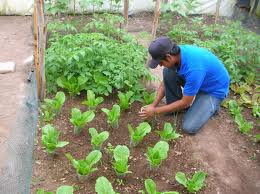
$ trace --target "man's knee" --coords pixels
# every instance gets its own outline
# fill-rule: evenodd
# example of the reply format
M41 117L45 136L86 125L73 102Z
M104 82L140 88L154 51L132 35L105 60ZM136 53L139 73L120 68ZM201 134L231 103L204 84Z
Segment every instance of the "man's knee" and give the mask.
M189 123L185 122L183 122L182 127L182 129L185 133L190 134L195 134L199 132L197 131L199 131L201 127L195 126Z

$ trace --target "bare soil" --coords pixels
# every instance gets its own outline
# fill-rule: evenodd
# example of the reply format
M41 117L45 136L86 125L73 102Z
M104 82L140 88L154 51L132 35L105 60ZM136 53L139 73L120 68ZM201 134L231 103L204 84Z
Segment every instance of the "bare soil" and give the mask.
M129 136L127 128L128 123L137 126L141 121L137 113L142 105L139 103L134 103L129 110L121 114L119 129L115 130L108 127L105 114L100 111L102 107L111 108L117 100L115 96L108 97L102 105L98 108L95 119L86 127L80 136L73 135L73 126L69 121L71 108L77 107L84 111L88 109L79 103L84 100L84 96L76 98L67 100L61 114L53 123L61 132L60 140L65 140L71 143L64 148L60 149L58 155L53 158L47 155L41 144L40 138L41 134L41 127L39 127L34 153L34 162L33 175L31 187L31 192L34 194L37 188L45 188L46 190L53 191L61 185L74 185L77 189L76 193L82 193L86 194L95 193L94 188L95 180L100 176L106 176L110 181L116 190L123 194L132 193L136 193L144 187L144 180L151 177L156 183L159 191L175 190L181 193L187 193L184 188L177 183L174 178L177 171L182 171L190 175L199 170L205 170L208 174L205 188L198 193L209 194L260 194L260 145L253 143L252 136L242 135L227 111L223 109L205 125L197 135L185 135L174 143L170 143L170 149L168 158L162 164L158 171L150 171L144 154L149 146L153 146L160 138L153 132L147 135L144 140L138 147L130 149L131 154L130 165L130 169L133 173L126 176L121 185L118 180L114 171L111 166L109 155L103 151L102 163L98 165L99 170L90 177L88 181L80 184L77 179L75 170L66 158L64 154L69 152L77 159L83 158L91 151L90 138L87 129L94 126L98 131L107 130L111 133L108 141L114 145L129 145ZM129 27L129 31L134 34L144 30L150 32L152 20L149 14L142 14L137 17L130 18ZM157 128L161 129L165 122L173 122L173 117L160 115L157 119L158 123L153 127L153 131ZM245 114L246 118L255 122L248 110ZM259 128L255 125L252 134L259 133ZM156 69L155 73L161 80L161 71ZM183 113L178 116L178 127L182 120ZM149 44L149 39L143 41ZM177 128L181 133L181 128Z

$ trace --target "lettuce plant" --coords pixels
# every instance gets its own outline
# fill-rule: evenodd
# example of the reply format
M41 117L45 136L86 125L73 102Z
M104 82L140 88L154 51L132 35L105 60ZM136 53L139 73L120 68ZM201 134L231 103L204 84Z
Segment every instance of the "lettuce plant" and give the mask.
M82 130L82 129L86 124L94 119L95 115L96 114L92 111L89 111L82 113L81 112L79 109L75 108L73 108L71 112L71 117L70 121L74 126L74 134L79 134Z
M42 106L41 107L41 113L44 120L44 121L48 121L46 122L53 120L55 116L56 116L60 113L61 109L64 104L66 97L64 93L62 92L57 92L54 98L52 99L44 99L44 102Z
M179 192L172 191L164 192L159 192L156 190L156 186L155 182L151 179L146 179L145 182L145 186L146 192L144 190L140 190L139 193L146 194L146 193L150 194L179 194Z
M118 94L119 102L119 106L120 106L122 110L126 110L130 107L128 106L134 101L130 98L134 95L134 92L130 91L126 93L123 93L119 92Z
M102 153L98 150L93 150L95 151L90 152L86 158L87 159L75 160L70 153L66 154L66 156L68 159L72 164L74 168L75 168L79 178L82 177L86 177L91 173L96 171L98 169L94 167L93 167L101 158L102 157Z
M160 136L161 140L165 141L169 142L168 141L172 140L174 141L180 137L181 137L181 134L180 134L176 132L176 128L174 125L174 129L171 124L167 122L167 123L164 124L164 129L161 131L154 131Z
M93 149L98 150L100 150L102 146L103 143L107 140L109 136L109 132L108 131L104 131L100 133L99 134L95 128L89 128L89 132L91 136L91 143L93 147Z
M87 90L87 100L82 102L82 104L86 105L88 106L90 110L95 110L97 106L103 102L104 101L103 97L97 97L96 99L95 94L92 90Z
M147 159L150 164L150 168L152 169L154 168L158 168L163 160L164 160L168 157L169 145L167 142L163 141L159 141L153 148L149 147L145 155L146 155Z
M152 104L155 98L156 98L156 94L158 94L156 92L150 93L149 94L146 90L144 93L143 91L143 96L145 105L147 105Z
M258 143L260 142L260 134L258 134L254 136L254 140L257 144Z
M120 112L120 106L116 104L114 105L113 106L112 110L106 109L107 108L102 108L102 110L107 116L107 121L110 125L111 127L116 129L117 128L119 127L118 122L119 122Z
M207 174L205 172L201 171L197 172L196 172L191 179L187 178L183 172L177 172L175 177L176 181L183 185L190 193L195 193L201 189L204 185L204 181L206 177Z
M50 154L54 153L57 148L60 148L65 146L70 143L69 142L63 141L58 141L60 133L58 130L51 125L49 123L42 128L42 143L43 145L46 149L49 154Z
M150 133L151 129L151 127L148 122L144 122L140 123L138 127L135 129L134 130L130 124L128 124L128 128L130 136L131 141L130 144L131 145L135 146L139 144L142 141L146 134Z
M73 194L74 190L73 186L68 186L65 185L61 186L57 189L56 194ZM52 192L45 192L45 190L43 189L38 189L36 193L37 194L55 194Z
M96 181L95 188L96 193L99 194L120 194L116 192L113 189L112 185L106 177L102 176L103 177L99 177Z
M119 145L118 146L117 145L113 151L113 159L114 157L113 167L115 170L118 176L123 176L128 173L130 173L132 172L128 171L129 164L128 166L128 159L130 155L130 152L127 146L123 146Z

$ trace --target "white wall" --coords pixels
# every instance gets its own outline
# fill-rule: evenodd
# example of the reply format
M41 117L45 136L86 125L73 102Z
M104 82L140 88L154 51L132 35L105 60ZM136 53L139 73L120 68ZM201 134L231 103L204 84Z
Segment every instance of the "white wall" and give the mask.
M33 4L34 0L0 0L0 15L28 15L32 14L33 10ZM147 11L152 11L155 4L153 0L130 0L130 11L134 12ZM196 9L196 13L210 14L214 14L216 9L216 4L217 0L198 0L200 4L200 5L198 9ZM231 16L233 12L233 7L236 1L237 0L221 0L220 15L223 16ZM108 0L106 0L106 2L103 8L106 9L109 7ZM77 10L79 10L79 5L77 5Z
M0 0L0 15L31 15L33 11L33 4L34 0Z

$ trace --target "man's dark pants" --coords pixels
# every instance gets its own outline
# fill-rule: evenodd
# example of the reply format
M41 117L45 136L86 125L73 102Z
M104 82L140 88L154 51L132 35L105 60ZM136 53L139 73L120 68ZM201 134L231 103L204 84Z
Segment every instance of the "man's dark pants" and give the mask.
M205 93L199 92L196 96L194 101L190 108L187 111L184 116L184 119L182 124L182 128L186 133L193 134L197 133L201 128L219 109L222 100L210 95ZM163 73L163 79L165 90L166 103L169 104L176 101L181 99L183 95L181 86L183 87L185 83L185 81L182 77L178 75L175 68L164 68Z

